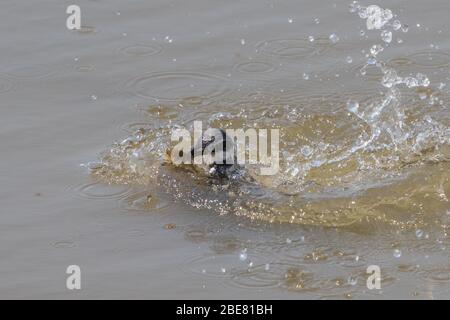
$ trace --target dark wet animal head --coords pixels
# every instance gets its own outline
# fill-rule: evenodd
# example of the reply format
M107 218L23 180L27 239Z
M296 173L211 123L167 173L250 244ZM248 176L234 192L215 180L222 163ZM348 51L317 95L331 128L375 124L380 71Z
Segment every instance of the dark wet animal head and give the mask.
M199 151L200 148L202 156L207 148L212 150L211 154L214 158L216 156L216 152L221 151L221 155L222 161L215 161L209 165L209 173L213 176L221 178L228 178L230 173L235 166L235 148L233 140L227 136L226 132L222 129L219 129L216 131L221 133L213 136L203 135L201 141L198 141L191 150L192 159Z

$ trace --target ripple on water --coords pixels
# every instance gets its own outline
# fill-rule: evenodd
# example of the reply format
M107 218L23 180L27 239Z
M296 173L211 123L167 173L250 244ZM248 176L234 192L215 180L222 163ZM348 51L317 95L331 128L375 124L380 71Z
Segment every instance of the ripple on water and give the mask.
M450 267L441 267L439 268L429 269L425 271L425 276L424 274L425 279L437 284L446 284L450 283Z
M190 260L183 264L183 271L207 277L218 278L226 278L235 273L237 268L239 268L239 264L243 264L235 256L231 255L203 255L205 256L196 257Z
M58 241L54 243L53 242L53 246L57 248L71 248L76 247L76 243L74 241L68 240L60 240L62 241Z
M280 58L294 59L310 57L322 54L332 47L332 45L328 39L319 38L312 42L306 39L276 39L268 40L261 42L257 45L257 50L262 54L268 56L274 56Z
M152 56L157 54L161 52L163 49L160 45L156 44L136 44L134 45L127 46L119 49L119 52L126 55L139 57L146 56Z
M90 182L92 183L83 184L70 188L75 192L76 196L83 198L98 200L113 199L122 199L126 197L131 194L132 190L132 186L122 185L109 185L98 182Z
M269 62L261 61L248 61L250 62L245 62L236 64L234 67L235 70L242 73L248 73L252 74L257 73L268 73L272 72L277 69L276 68L275 64Z
M41 64L35 65L13 65L8 68L5 72L7 76L20 80L31 80L45 78L49 77L56 73L57 71L56 67L54 66L45 65Z
M205 97L210 99L218 97L225 94L227 86L225 84L227 80L216 75L205 73L184 71L186 72L165 72L145 74L127 81L124 88L139 97L159 101L177 101L185 97L196 96Z
M160 198L156 195L147 191L141 191L132 193L134 192L128 194L121 198L121 206L123 210L131 212L144 212L150 210L155 211L159 211L165 208L169 205L167 202Z
M415 65L424 67L433 68L439 68L444 67L450 65L450 54L445 52L420 52L418 53L412 54L407 57L411 62L411 65Z

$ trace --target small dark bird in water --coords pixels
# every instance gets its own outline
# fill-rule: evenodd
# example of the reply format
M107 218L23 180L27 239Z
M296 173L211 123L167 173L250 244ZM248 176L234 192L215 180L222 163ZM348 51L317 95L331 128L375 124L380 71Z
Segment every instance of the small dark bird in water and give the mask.
M212 159L206 165L209 169L208 171L211 176L222 178L229 178L232 173L236 172L237 168L236 163L236 153L234 141L229 137L223 129L217 129L220 133L219 137L214 135L210 137L203 135L201 139L191 150L192 159L194 159L196 149L201 149L202 155L206 156L204 152L208 153L208 149L211 150ZM220 152L219 160L217 162L216 153Z

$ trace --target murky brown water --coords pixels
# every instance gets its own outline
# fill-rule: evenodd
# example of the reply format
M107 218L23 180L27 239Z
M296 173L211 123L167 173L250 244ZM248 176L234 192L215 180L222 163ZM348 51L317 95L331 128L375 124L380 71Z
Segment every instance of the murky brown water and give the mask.
M78 32L65 29L66 3L43 0L38 8L18 1L4 3L5 16L0 20L3 58L0 73L0 95L2 99L2 139L0 241L0 298L267 298L308 299L409 298L450 298L449 224L450 220L450 115L449 111L450 45L446 1L378 1L397 15L390 20L393 37L380 38L380 30L366 30L366 22L348 10L349 3L302 1L246 1L238 4L224 1L136 1L132 3L97 1L80 2L83 28ZM280 173L251 183L243 181L217 183L162 164L173 127L191 128L194 119L216 128L280 128ZM82 268L82 290L73 293L65 288L67 266L74 264ZM382 290L368 290L366 284L368 265L381 266ZM382 53L370 53L371 46L383 45ZM395 30L394 20L410 25ZM246 172L251 175L258 167L246 166Z

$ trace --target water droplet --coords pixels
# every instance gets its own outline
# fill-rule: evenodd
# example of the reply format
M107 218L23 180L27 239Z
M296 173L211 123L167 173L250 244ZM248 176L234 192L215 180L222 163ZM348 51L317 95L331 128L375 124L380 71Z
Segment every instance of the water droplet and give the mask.
M91 100L96 101L98 98L98 96L93 94L92 96L91 94Z
M347 281L349 285L350 284L351 286L355 286L356 285L358 281L357 276L352 275L350 276L349 277Z
M387 30L383 30L381 34L381 37L384 42L389 43L392 41L392 32Z
M315 40L314 35L313 37L312 35L308 37L308 39L310 42L314 42Z
M226 269L222 267L221 270L222 273L226 273Z
M421 238L422 238L424 233L423 232L421 229L417 229L415 232L416 237L420 239Z
M116 13L117 16L120 16L121 14L120 10L119 12L118 10Z
M384 47L380 45L373 45L370 49L370 51L371 55L375 57L381 52L384 50Z
M349 100L347 103L347 108L350 112L355 113L358 111L359 107L359 103L356 101Z
M397 43L401 44L402 42L403 44L403 39L399 38L397 39Z
M247 260L248 256L246 250L247 249L245 249L241 251L239 257L240 260L243 261Z
M320 23L320 19L319 18L315 18L314 21L317 25L318 24Z
M427 76L421 73L417 73L416 78L419 86L428 87L430 85L430 81Z
M334 44L336 44L340 39L336 33L332 33L329 37L330 41Z
M172 43L173 41L173 40L170 36L166 36L164 39L165 42L168 43Z
M309 74L305 73L303 73L303 79L305 80L309 80Z
M361 6L360 5L357 1L353 1L350 5L349 7L349 11L352 13L354 13L360 10Z
M293 23L293 19L291 18L289 18L288 21L289 23Z
M392 24L392 26L395 31L399 30L402 26L400 21L399 20L395 20Z
M245 39L241 39L240 41L241 45L245 45L246 43Z
M408 32L409 28L410 27L406 24L403 24L401 28L404 33Z
M350 64L354 61L353 60L351 56L347 56L346 61L346 62Z
M265 271L269 271L270 269L270 264L268 263L264 265L266 266L264 267Z
M402 254L402 251L399 249L395 249L393 252L393 256L396 258L400 258Z
M292 243L292 241L289 237L288 239L287 237L286 242L288 244Z
M367 62L368 65L376 65L377 61L375 58L372 57L368 59Z

